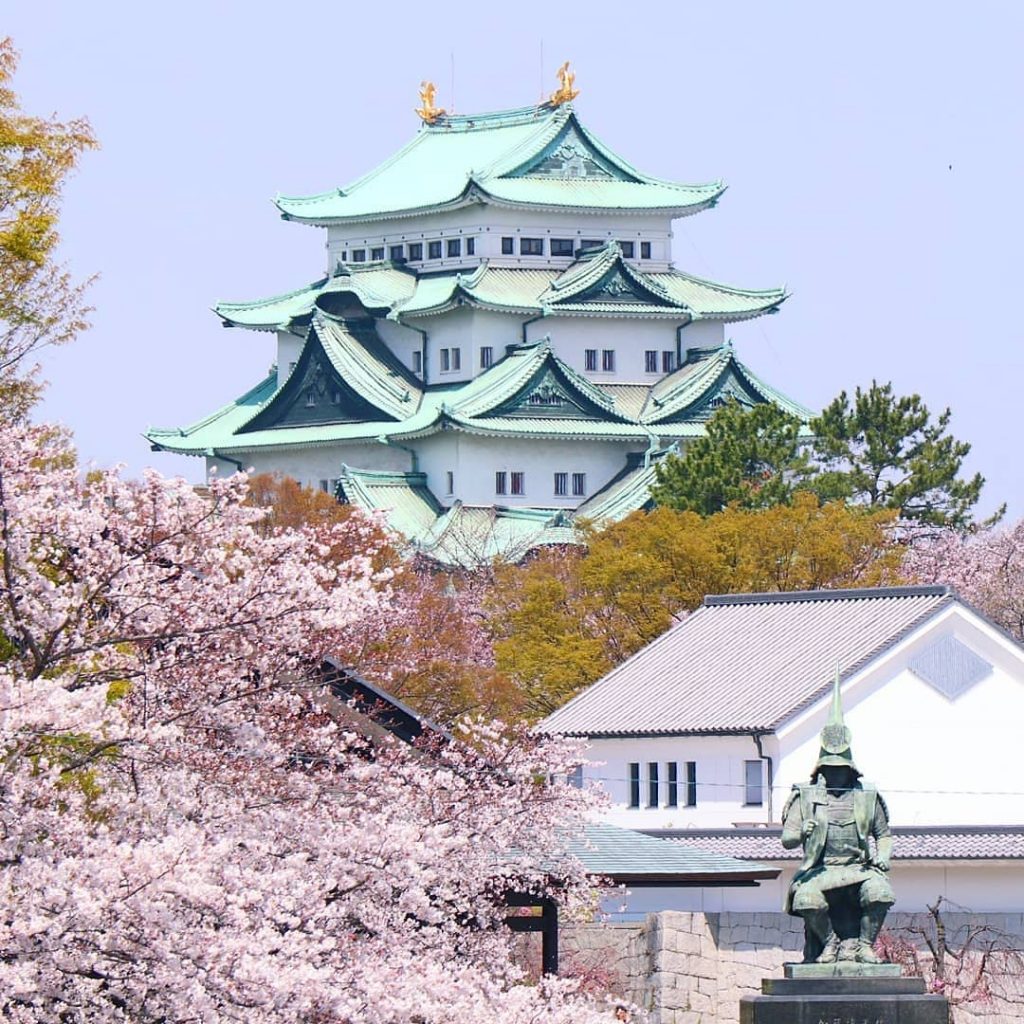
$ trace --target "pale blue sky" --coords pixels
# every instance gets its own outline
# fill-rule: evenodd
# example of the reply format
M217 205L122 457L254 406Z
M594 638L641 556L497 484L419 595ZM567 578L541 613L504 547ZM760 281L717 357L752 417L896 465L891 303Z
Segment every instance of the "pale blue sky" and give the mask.
M104 148L88 156L68 192L63 224L64 254L80 277L96 271L94 328L71 347L48 352L44 369L51 385L43 413L72 426L83 458L201 478L201 461L150 453L139 433L148 426L190 423L248 388L274 359L272 335L222 329L209 308L216 300L245 300L291 289L322 273L324 231L281 221L269 201L276 192L303 194L347 183L386 157L414 133L418 83L426 76L438 82L440 104L451 108L451 62L455 64L454 106L460 113L527 105L555 87L554 70L564 58L574 61L580 116L605 142L648 173L684 181L727 180L730 188L716 209L676 223L676 265L695 273L751 288L786 284L793 294L780 314L732 329L739 355L770 382L815 409L846 387L891 379L900 393L918 391L933 410L952 406L954 434L974 444L970 466L987 476L986 510L1007 499L1013 515L1024 514L1024 474L1017 448L1022 416L1021 238L1023 234L1024 5L1017 3L577 3L451 4L82 3L17 3L0 26L23 52L17 87L28 110L89 115Z

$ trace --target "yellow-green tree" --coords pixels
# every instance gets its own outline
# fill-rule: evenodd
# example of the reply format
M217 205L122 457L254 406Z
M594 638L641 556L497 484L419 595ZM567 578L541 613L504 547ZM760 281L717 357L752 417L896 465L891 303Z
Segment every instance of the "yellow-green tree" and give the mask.
M709 517L662 507L648 513L638 512L605 529L590 529L587 552L545 553L522 565L500 567L488 602L496 668L508 674L520 688L528 715L538 717L550 712L699 606L706 594L778 591L872 585L895 578L902 553L887 533L896 513L857 510L838 502L823 505L810 493L797 493L790 504L756 511L733 506Z
M38 379L28 357L44 346L67 342L86 325L87 308L83 299L84 285L75 283L65 268L53 261L59 237L57 229L63 187L84 151L97 145L87 120L77 119L66 122L24 114L10 84L19 60L10 38L0 41L0 406L7 416L22 416L38 395Z

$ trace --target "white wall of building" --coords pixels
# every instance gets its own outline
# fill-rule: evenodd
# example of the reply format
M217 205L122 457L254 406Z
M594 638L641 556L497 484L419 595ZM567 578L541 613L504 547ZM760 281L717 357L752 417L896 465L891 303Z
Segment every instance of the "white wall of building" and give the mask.
M540 442L532 440L481 436L451 431L414 442L420 457L420 470L426 473L429 487L443 502L451 503L446 484L448 471L453 474L455 493L466 505L527 507L575 508L624 467L627 452L644 450L643 444L546 440ZM553 475L556 471L570 473L570 493L572 473L585 473L587 494L581 496L555 497ZM525 473L525 494L521 496L495 494L495 473L500 470L507 473L520 472Z
M381 222L329 227L327 247L329 273L344 255L351 262L353 250L363 249L369 261L373 247L384 248L384 257L389 259L391 246L416 242L424 245L424 260L412 265L427 271L473 268L486 258L491 265L535 268L548 266L567 267L573 257L551 257L549 239L572 239L577 247L584 241L606 242L611 239L634 242L635 264L652 271L665 271L671 258L671 223L665 216L622 213L610 216L588 214L554 213L524 209L516 210L483 204L408 218L396 218ZM521 237L542 238L545 242L543 256L521 256L519 241ZM463 238L461 257L447 257L447 243L450 238ZM428 242L442 241L442 259L428 259ZM502 237L515 238L514 255L502 254ZM640 259L640 241L651 242L651 258ZM465 241L469 238L475 238L475 254L467 256Z
M297 362L304 346L305 339L289 331L277 331L277 387L280 388L287 379L292 369Z

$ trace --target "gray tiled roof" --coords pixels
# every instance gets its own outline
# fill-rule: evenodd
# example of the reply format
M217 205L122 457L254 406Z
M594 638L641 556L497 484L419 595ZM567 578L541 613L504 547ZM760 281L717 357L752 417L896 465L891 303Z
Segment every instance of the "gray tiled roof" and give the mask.
M950 588L930 586L707 597L702 607L545 719L540 727L546 732L593 736L736 733L771 730L828 691L837 661L845 679L956 599Z
M937 860L1024 859L1024 825L1006 826L906 826L893 828L895 860ZM723 854L743 860L771 861L800 860L803 855L799 848L787 850L780 843L781 827L766 827L717 829L653 830L648 833L665 841L678 842L692 849Z
M711 849L692 847L684 842L651 837L640 832L604 823L594 823L586 825L583 839L573 840L569 845L570 852L581 860L589 872L610 877L620 882L644 883L669 882L689 883L702 882L713 885L746 884L757 879L777 878L780 869L758 863L750 857L740 859Z

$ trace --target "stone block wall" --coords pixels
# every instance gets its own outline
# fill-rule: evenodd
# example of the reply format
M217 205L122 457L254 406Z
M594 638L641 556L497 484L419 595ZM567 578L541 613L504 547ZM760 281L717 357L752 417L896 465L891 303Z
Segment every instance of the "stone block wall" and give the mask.
M781 976L783 963L800 959L803 943L802 921L782 913L710 913L666 911L649 915L641 922L568 926L562 933L563 960L570 969L586 971L596 964L606 971L609 991L648 1010L650 1024L738 1024L740 997L760 993L762 977ZM995 997L956 1012L959 1024L1021 1024L1024 1020L1024 991L1018 1004ZM951 938L962 923L986 924L1017 940L1013 945L1024 950L1024 914L965 915L948 913L944 916ZM886 927L895 934L922 920L922 915L892 913Z

